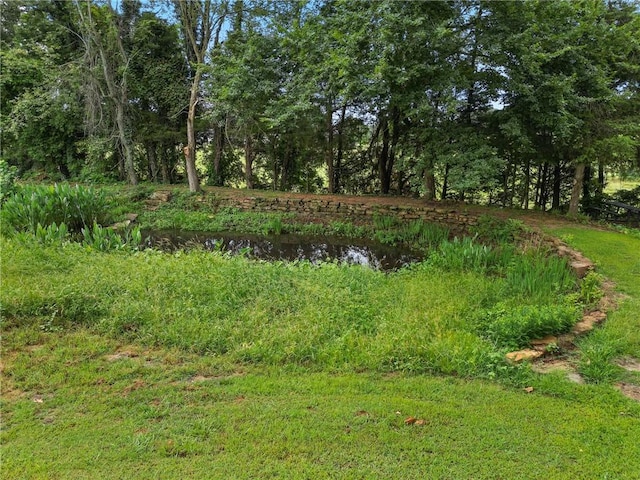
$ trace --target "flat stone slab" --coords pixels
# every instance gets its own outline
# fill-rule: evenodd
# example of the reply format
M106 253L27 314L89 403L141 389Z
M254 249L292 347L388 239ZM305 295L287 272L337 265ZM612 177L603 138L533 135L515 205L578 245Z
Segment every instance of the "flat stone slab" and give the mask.
M506 353L506 359L514 363L520 363L524 361L531 361L536 359L542 356L543 352L537 350L531 349L523 349L523 350Z
M576 335L580 335L588 332L592 330L594 326L600 323L606 319L606 313L599 311L594 311L584 315L582 320L573 326L572 333Z
M593 269L594 265L588 261L574 261L569 264L573 270L578 277L581 278L585 277L588 272Z
M544 352L549 345L554 344L558 345L558 337L552 335L548 335L541 339L537 339L530 342L532 346L535 350Z

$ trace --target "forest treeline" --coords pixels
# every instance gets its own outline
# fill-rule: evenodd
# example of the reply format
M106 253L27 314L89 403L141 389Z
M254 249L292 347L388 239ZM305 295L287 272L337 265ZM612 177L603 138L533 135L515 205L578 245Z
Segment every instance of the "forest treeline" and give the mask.
M101 1L73 0L1 0L1 158L27 176L36 172L56 178L90 181L114 180L188 183L192 191L204 184L312 192L402 194L434 199L454 199L528 208L567 209L573 213L602 193L608 171L640 171L640 9L634 0L546 1L230 0Z

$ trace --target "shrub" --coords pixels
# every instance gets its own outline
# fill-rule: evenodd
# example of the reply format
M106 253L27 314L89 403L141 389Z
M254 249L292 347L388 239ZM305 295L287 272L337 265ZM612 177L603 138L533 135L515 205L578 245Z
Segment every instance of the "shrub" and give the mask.
M494 217L487 215L481 215L478 219L478 224L471 228L471 233L476 235L482 241L494 244L509 244L513 243L518 239L525 228L522 221L514 219L503 219Z
M35 234L39 227L46 228L54 224L60 225L64 223L70 233L77 233L94 223L102 223L106 221L107 211L107 202L103 193L94 189L80 186L71 187L65 184L58 184L51 186L26 186L21 188L8 199L2 206L2 220L3 228L7 228L16 232L29 232Z
M122 236L110 228L106 228L102 227L95 222L92 227L86 227L82 229L83 244L100 251L121 250L137 250L143 244L141 232L138 226L125 232L124 236Z
M4 160L0 158L0 204L2 204L8 197L14 193L16 187L15 183L17 176L17 170L15 167L11 166Z

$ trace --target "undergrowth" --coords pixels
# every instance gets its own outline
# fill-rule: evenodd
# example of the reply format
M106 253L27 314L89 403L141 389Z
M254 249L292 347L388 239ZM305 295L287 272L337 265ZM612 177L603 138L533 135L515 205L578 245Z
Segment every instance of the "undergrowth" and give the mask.
M495 256L489 248L476 249L482 259L472 263L444 264L429 260L391 274L355 266L348 267L330 263L315 266L307 262L258 262L219 253L197 251L166 254L154 251L102 254L71 244L52 247L35 247L4 240L3 251L15 261L3 264L2 313L8 328L35 321L49 329L72 328L77 322L117 338L215 356L226 361L260 365L300 365L308 368L446 373L470 377L511 376L518 368L504 363L504 352L538 335L566 330L576 319L576 309L562 299L569 285L552 279L546 262L537 262L538 269L528 265L527 274L549 279L547 308L540 309L542 299L531 295L509 271L517 262L507 262L505 253ZM51 270L48 266L63 263L66 268ZM85 293L91 284L91 296Z

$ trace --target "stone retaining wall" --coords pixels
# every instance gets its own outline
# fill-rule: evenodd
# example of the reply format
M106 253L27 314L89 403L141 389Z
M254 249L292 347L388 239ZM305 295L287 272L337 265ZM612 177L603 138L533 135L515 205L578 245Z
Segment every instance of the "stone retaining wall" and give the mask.
M358 223L371 223L374 216L389 216L409 221L421 219L426 222L439 224L448 227L452 234L457 235L468 233L469 227L478 224L478 215L461 209L439 204L425 204L421 206L393 205L385 204L372 205L359 202L351 198L343 200L316 198L272 198L254 196L241 198L225 197L217 197L215 202L217 208L231 207L244 211L292 213L298 215L323 221L328 221L336 219L343 219Z

